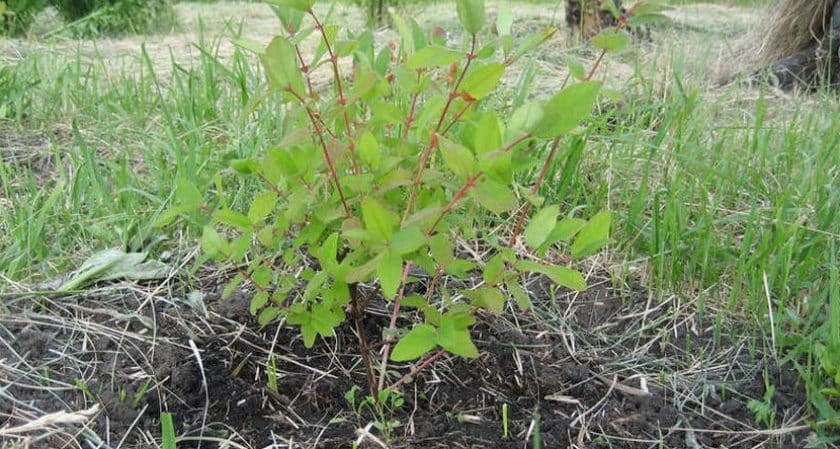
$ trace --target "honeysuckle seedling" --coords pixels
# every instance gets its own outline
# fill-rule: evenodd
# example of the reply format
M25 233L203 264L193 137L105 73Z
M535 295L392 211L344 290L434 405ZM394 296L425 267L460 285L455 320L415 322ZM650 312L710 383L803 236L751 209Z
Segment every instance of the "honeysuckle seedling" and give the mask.
M438 33L425 31L413 20L392 16L400 39L380 46L371 31L355 32L320 21L311 0L270 0L284 31L264 48L251 42L237 41L237 45L256 52L263 66L269 95L264 100L284 103L286 134L257 157L231 162L233 172L259 180L263 187L248 207L238 211L223 200L204 229L200 247L209 258L245 267L224 288L225 297L246 281L256 290L250 308L261 326L279 318L299 329L306 348L331 335L350 317L354 323L372 397L403 384L407 376L387 386L388 361L408 362L428 356L407 375L412 376L446 354L472 359L480 354L470 335L479 311L494 315L503 314L511 297L522 311L531 306L522 278L534 274L544 275L560 286L575 290L586 289L585 277L573 268L539 257L559 244L569 245L574 258L593 254L607 243L611 218L606 210L588 220L563 216L563 198L539 198L539 186L557 156L562 137L585 126L603 85L591 77L566 87L550 97L526 102L514 110L506 109L498 86L512 64L554 34L550 31L513 39L508 11L499 18L496 37L484 32L487 26L483 0L456 0L456 10L463 29L464 47L450 47ZM383 345L377 374L367 342L364 323L367 298L378 296L391 304L389 327L381 329ZM211 210L194 187L179 185L173 210L167 217ZM481 261L460 250L458 242L467 235L483 239L487 255ZM475 224L508 221L513 223L507 239L489 238L491 229L474 229ZM423 321L412 327L398 327L400 311L414 310ZM331 87L315 90L311 76L316 69L331 75ZM314 54L305 54L299 40L314 35L321 41ZM408 286L420 282L425 274L425 295L409 294ZM361 284L377 293L361 295ZM549 154L532 149L541 146L551 147Z

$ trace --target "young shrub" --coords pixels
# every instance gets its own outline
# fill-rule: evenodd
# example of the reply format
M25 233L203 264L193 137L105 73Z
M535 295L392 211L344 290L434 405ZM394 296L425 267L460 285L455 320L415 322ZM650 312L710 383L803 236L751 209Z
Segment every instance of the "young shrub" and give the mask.
M223 298L247 281L256 291L250 307L262 326L282 316L287 324L299 327L304 345L311 348L319 338L330 338L348 318L356 328L372 398L386 388L389 358L402 363L429 355L410 376L447 354L468 358L479 356L469 331L479 315L505 313L510 299L523 311L531 307L522 279L539 274L573 291L587 288L583 274L560 261L559 248L568 248L575 260L591 255L607 243L611 216L604 210L588 220L563 214L562 198L540 198L540 185L559 155L563 136L583 130L602 86L591 75L545 99L530 101L512 111L504 106L498 87L510 65L553 35L553 28L515 42L506 26L498 26L498 36L485 42L486 17L482 0L457 0L457 14L463 27L464 48L449 48L439 35L422 30L414 21L392 16L400 41L376 46L372 31L356 32L321 22L310 0L272 0L285 31L266 47L238 40L239 45L257 52L265 70L270 100L285 104L287 134L257 158L232 161L231 170L264 186L247 208L234 208L224 195L203 232L201 248L209 258L243 267L224 290ZM371 297L390 303L390 324L382 332L383 355L376 368L365 334L365 308ZM177 215L210 210L201 193L188 183L180 183L175 205L160 221L169 222ZM423 321L409 328L397 327L401 310L414 309ZM316 91L311 74L316 67L331 73L330 86ZM313 32L321 42L314 54L304 55L298 43ZM466 239L481 246L481 257L461 248ZM352 60L352 72L343 74L340 60ZM361 284L376 294L361 294ZM499 17L500 23L510 23L510 17ZM387 387L394 390L405 377Z

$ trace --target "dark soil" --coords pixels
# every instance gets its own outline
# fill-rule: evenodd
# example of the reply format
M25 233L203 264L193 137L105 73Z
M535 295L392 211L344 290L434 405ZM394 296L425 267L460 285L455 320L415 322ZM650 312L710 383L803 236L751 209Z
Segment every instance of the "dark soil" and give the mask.
M371 433L394 448L524 448L540 437L543 448L803 448L811 437L809 429L790 429L803 423L805 392L794 371L765 362L772 358L733 335L719 335L693 330L699 327L690 304L649 301L647 293L637 288L618 291L604 278L582 295L557 292L550 301L541 280L532 283L536 312L501 317L482 317L474 332L482 355L474 361L445 357L402 388L405 404L389 413L386 421L396 421L389 433L373 426ZM209 283L204 301L192 306L175 291L163 295L154 288L108 288L83 296L50 299L22 296L5 300L9 312L0 315L0 428L22 425L48 412L85 410L98 402L104 410L85 426L59 424L4 440L2 444L25 441L32 448L83 447L153 447L160 437L160 413L174 414L177 435L190 438L179 442L179 448L203 447L294 448L348 448L358 438L357 430L378 419L367 406L354 413L345 396L351 389L367 385L351 326L307 351L294 329L272 325L260 330L248 313L249 295L241 291L225 302L214 297L217 288ZM776 390L774 398L776 432L766 432L745 405L765 395L765 375ZM385 303L370 306L368 340L378 349L376 327L386 322ZM266 365L271 353L276 367L276 390L269 389ZM503 436L502 404L509 405L508 437ZM410 365L392 366L391 381L410 371ZM381 447L368 437L360 447ZM409 312L402 317L406 325L415 317Z

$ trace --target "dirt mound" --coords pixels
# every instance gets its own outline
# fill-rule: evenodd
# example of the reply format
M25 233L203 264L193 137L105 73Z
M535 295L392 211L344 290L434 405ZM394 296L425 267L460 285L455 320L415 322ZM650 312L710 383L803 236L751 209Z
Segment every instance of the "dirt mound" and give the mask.
M482 355L474 361L446 357L405 386L389 416L376 416L361 403L365 376L351 327L344 328L336 338L318 343L312 352L305 349L295 330L273 324L261 330L248 314L249 294L241 291L226 301L172 290L163 296L159 287L120 286L100 289L83 296L52 298L22 295L5 300L8 311L0 316L0 425L5 447L149 447L159 440L160 413L174 413L180 448L265 447L347 448L364 428L393 448L520 448L539 437L546 448L753 447L803 447L809 435L799 408L805 402L804 389L794 374L766 362L761 352L731 335L717 335L698 329L697 317L680 313L694 308L671 297L657 304L641 289L617 290L605 279L589 281L594 286L584 294L549 292L549 286L536 279L529 288L535 293L535 313L506 315L514 319L483 317L475 331ZM746 407L747 401L764 397L765 375L777 390L773 399L777 430L763 431ZM101 411L83 423L50 423L18 434L8 429L31 423L48 412L88 410L97 404ZM372 305L368 319L385 323L385 303ZM509 410L507 439L501 413L504 406ZM410 366L396 366L392 380L408 371ZM371 326L368 337L376 349L378 337ZM378 447L369 436L361 447ZM216 291L210 283L201 290Z

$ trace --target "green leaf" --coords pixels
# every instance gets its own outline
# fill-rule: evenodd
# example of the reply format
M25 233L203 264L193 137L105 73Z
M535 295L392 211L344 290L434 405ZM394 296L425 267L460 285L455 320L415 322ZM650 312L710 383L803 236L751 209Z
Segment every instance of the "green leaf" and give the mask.
M571 248L572 256L576 258L586 257L596 252L608 243L611 220L611 216L609 211L602 211L592 217L580 231Z
M118 279L143 280L158 279L166 277L170 270L168 266L158 260L147 260L148 253L143 252L129 253L116 249L107 249L93 254L73 273L70 279L65 282L59 287L57 291L67 291L80 289L92 283L97 282Z
M471 192L471 194L479 204L494 213L499 214L516 208L517 204L517 198L508 186L486 178L484 178Z
M176 443L175 428L172 414L167 412L163 412L160 417L161 427L161 431L162 449L176 449ZM0 2L0 13L3 13L2 8L5 8L4 3Z
M497 254L487 262L484 268L483 275L483 279L487 284L492 286L497 284L501 279L505 271L505 262L502 254Z
M479 32L484 25L486 20L484 4L484 0L456 0L457 13L460 21L465 30L470 34L475 35Z
M392 250L387 250L379 261L377 267L377 271L383 295L389 300L395 297L401 282L403 267L403 262L399 254Z
M255 293L251 300L249 310L251 315L255 315L268 303L269 299L269 293L263 290Z
M258 223L266 218L273 212L277 202L277 194L272 191L266 191L256 196L249 209L248 218L251 223Z
M407 60L407 67L414 70L423 68L446 67L459 60L463 56L458 52L444 47L436 46L428 46L419 50Z
M357 142L357 148L362 159L371 169L375 170L380 167L382 156L379 146L374 136L370 132L366 132L360 136Z
M176 191L176 198L179 204L191 210L195 210L199 208L203 201L203 195L193 183L183 178L179 178L177 182Z
M458 176L462 178L466 178L474 173L476 166L476 161L471 151L462 145L442 137L439 137L439 145L441 154L447 167Z
M584 220L575 218L567 218L559 221L546 240L543 245L550 244L560 241L568 242L588 223Z
M222 238L212 226L207 225L203 229L202 238L201 236L200 246L203 252L211 256L214 256L218 254L224 249L225 243Z
M275 319L280 315L280 309L276 307L265 307L260 313L257 319L259 326L265 326Z
M244 282L245 278L242 274L238 274L227 283L226 283L222 291L221 295L221 299L224 301L231 297L240 285Z
M582 80L586 78L586 74L585 69L582 63L575 58L571 56L564 56L563 59L570 73L574 78L578 80Z
M251 221L248 217L237 212L227 209L223 209L215 212L213 216L215 219L224 224L230 226L243 230L250 229L253 223Z
M476 126L474 142L474 146L476 153L480 155L486 153L492 152L498 149L502 146L502 139L499 121L496 115L492 113L486 113Z
M447 351L453 354L467 358L473 358L478 357L478 351L471 339L469 329L465 329L458 323L459 317L451 315L448 313L441 316L441 324L438 333L437 343Z
M601 87L601 82L595 81L588 81L575 84L564 89L545 103L543 110L543 117L532 132L535 136L543 138L554 138L570 131L589 117Z
M533 248L537 248L542 245L555 227L557 222L557 216L559 213L559 206L556 205L543 208L531 218L523 234L527 245Z
M560 266L552 265L547 265L527 260L518 260L515 265L517 269L522 272L527 272L538 273L546 275L555 283L573 290L580 291L587 289L586 282L582 274L575 270Z
M473 306L485 309L494 314L495 315L500 315L504 308L505 299L501 291L497 288L486 286L482 286L472 290L464 291L465 296L469 297Z
M361 205L363 218L366 229L379 239L386 242L390 241L393 234L394 227L398 224L399 220L395 215L384 207L376 200L372 198L367 198L363 200Z
M503 152L501 151L493 151L495 152L486 153L479 155L479 167L486 175L491 180L504 184L510 184L513 180L513 167L512 163L513 159L510 151Z
M250 276L255 285L259 287L264 289L268 287L272 279L273 275L273 271L268 265L260 264L254 268Z
M538 125L542 122L544 115L543 107L541 103L534 101L533 102L525 103L512 113L508 126L508 138L511 139L525 132L530 132Z
M265 49L263 45L259 42L248 39L242 38L232 38L231 41L234 45L257 55L261 55L265 53Z
M269 4L281 7L286 7L294 9L300 11L307 12L311 10L315 0L264 0Z
M501 63L490 63L471 71L464 79L459 87L460 91L465 93L475 100L481 99L493 91L500 81L505 70L505 65Z
M398 231L393 237L390 246L391 249L401 256L415 251L421 247L426 243L426 235L417 228L407 228Z
M505 284L508 290L508 291L514 298L517 304L517 307L522 311L528 311L532 306L529 295L519 283L515 282L509 282Z
M444 233L439 233L430 238L429 243L431 255L435 261L444 268L453 263L455 259L453 253L454 248L451 239Z
M266 49L265 53L259 56L265 68L270 87L275 90L281 91L289 88L299 96L305 96L305 88L302 74L299 67L299 63L297 54L292 44L282 36L278 36L273 39Z
M437 332L433 326L426 324L422 324L413 328L411 331L401 338L394 348L391 357L395 362L403 362L418 359L436 346Z
M618 52L624 50L629 44L630 40L629 35L624 32L611 29L606 29L595 36L591 38L591 43L594 47L611 52Z

